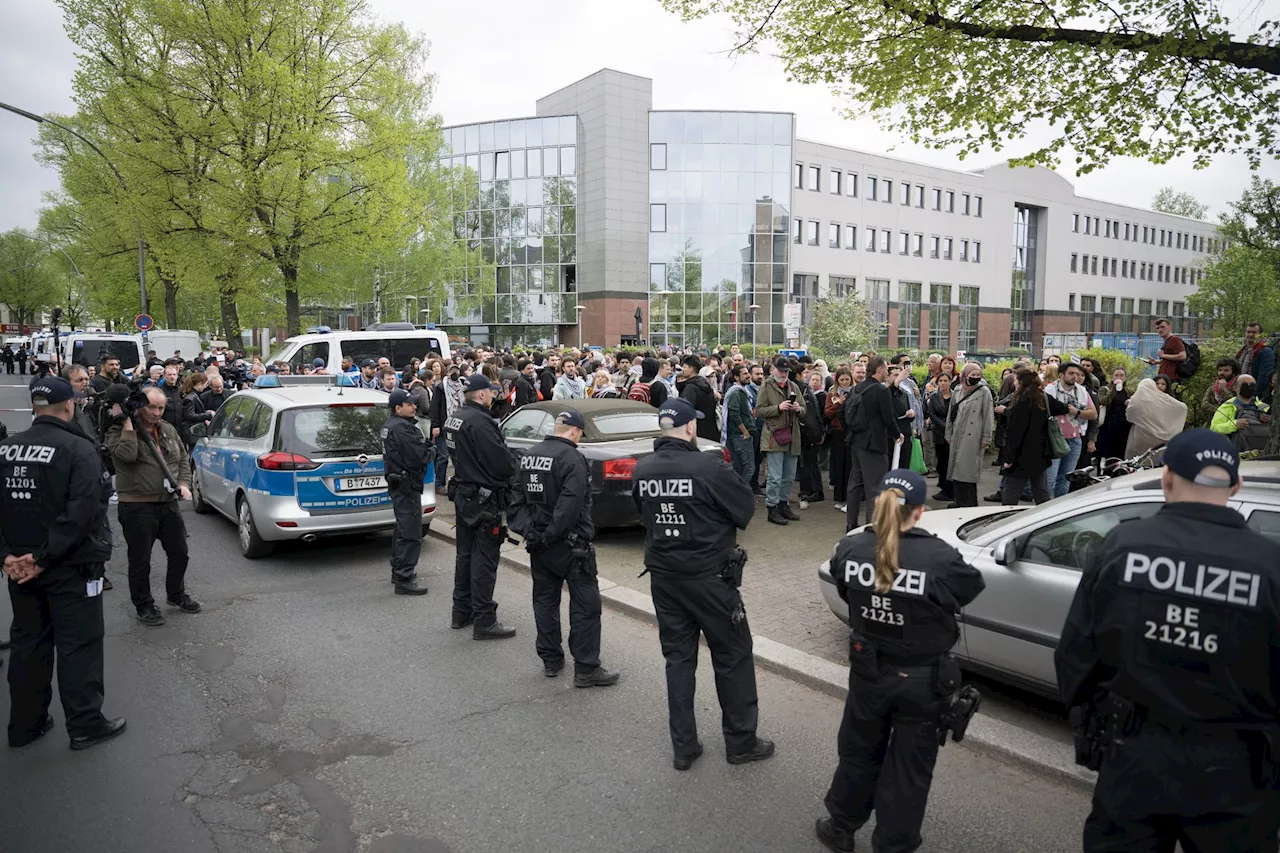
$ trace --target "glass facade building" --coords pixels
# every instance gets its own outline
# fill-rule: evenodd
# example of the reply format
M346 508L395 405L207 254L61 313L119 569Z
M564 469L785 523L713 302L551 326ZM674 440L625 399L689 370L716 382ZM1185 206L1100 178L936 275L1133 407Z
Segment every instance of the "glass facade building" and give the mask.
M1035 304L1037 257L1038 208L1016 203L1014 210L1012 266L1010 300L1010 346L1029 348L1032 346L1032 315Z
M649 311L652 341L677 345L756 340L760 343L783 343L783 304L788 302L793 115L779 113L654 111L649 113Z
M446 270L446 284L453 295L444 306L442 321L458 332L465 332L472 342L502 346L555 343L558 326L576 323L577 289L577 117L570 115L510 120L445 128L445 165L453 167L456 178L453 197L454 239L480 254L476 267Z

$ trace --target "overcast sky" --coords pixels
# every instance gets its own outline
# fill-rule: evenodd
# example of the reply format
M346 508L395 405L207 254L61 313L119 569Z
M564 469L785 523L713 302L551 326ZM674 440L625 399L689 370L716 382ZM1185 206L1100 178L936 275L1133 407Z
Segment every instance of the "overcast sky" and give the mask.
M532 115L536 99L605 66L654 79L654 108L740 109L789 111L797 114L797 134L802 138L898 156L950 168L977 168L1002 158L994 153L959 162L953 152L928 150L883 132L871 120L847 121L839 115L840 102L824 88L787 83L780 62L765 56L729 58L732 36L722 19L685 24L663 11L657 0L488 0L482 3L423 3L418 0L371 0L378 15L426 34L432 43L430 69L439 78L435 107L447 124ZM71 79L75 62L72 46L63 31L60 11L52 0L9 2L0 34L0 100L38 113L71 112ZM1213 218L1248 185L1249 169L1242 157L1222 158L1199 172L1185 162L1159 166L1132 160L1117 161L1107 169L1079 178L1063 167L1062 174L1075 183L1080 194L1123 204L1148 206L1155 191L1165 184L1189 191L1211 206ZM35 226L42 193L57 187L57 175L33 162L34 124L0 111L0 229ZM1274 162L1262 172L1267 178L1280 179L1280 168Z

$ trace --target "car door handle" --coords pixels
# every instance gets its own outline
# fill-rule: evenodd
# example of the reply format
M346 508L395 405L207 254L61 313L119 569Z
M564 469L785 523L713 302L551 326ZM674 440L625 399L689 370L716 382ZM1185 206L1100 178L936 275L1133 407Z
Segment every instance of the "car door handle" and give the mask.
M233 453L230 457L231 461L236 461L240 458L238 453Z

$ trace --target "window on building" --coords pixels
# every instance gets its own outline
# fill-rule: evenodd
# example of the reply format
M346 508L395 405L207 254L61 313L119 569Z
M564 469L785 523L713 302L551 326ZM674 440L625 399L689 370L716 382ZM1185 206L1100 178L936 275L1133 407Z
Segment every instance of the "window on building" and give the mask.
M946 212L951 213L955 213L955 192L948 190L946 194Z
M963 193L961 200L961 214L967 216L971 215L971 196L967 193Z
M796 162L793 167L793 184L795 189L803 189L804 185L804 163Z
M807 239L806 241L809 246L819 246L819 236L820 222L810 220L807 224Z
M1102 332L1113 332L1115 329L1115 317L1116 297L1101 296Z
M828 230L828 238L829 248L839 248L840 244L841 226L836 223L829 223Z
M960 251L959 260L967 262L969 259L969 240L963 238L960 242Z
M946 284L930 284L930 315L928 347L936 350L949 351L950 343L951 286Z
M844 240L843 244L846 249L854 251L857 247L856 225L844 225Z
M922 284L918 282L909 282L899 281L899 317L897 346L901 348L920 348L920 317Z
M893 194L894 184L892 180L884 179L883 182L881 202L892 203L893 199Z
M981 263L981 241L973 241L971 262L976 263Z
M1080 232L1080 216L1077 212L1072 215L1072 231L1076 233Z
M920 233L913 234L912 255L916 257L922 257L923 253L923 247L924 235Z
M1104 257L1102 259L1102 276L1109 276L1109 263L1108 258Z
M1072 253L1070 257L1070 272L1074 273L1078 272L1078 253Z
M910 238L911 236L909 232L901 231L903 232L899 232L899 253L902 255L908 255L910 250Z
M820 177L821 173L821 167L817 165L809 165L807 178L809 190L816 192L820 191L820 187L821 181Z
M923 209L925 205L925 187L922 185L915 185L915 207Z
M879 233L880 247L881 253L889 253L892 234L890 230L886 229L881 229Z
M1133 328L1134 298L1120 298L1120 331L1124 333L1131 333Z
M650 143L650 166L651 170L667 170L667 152L665 143Z
M846 176L846 193L848 197L858 198L858 174L854 172L849 172Z
M1155 307L1157 317L1169 315L1169 302L1166 300L1156 300Z
M932 191L933 198L932 199L932 209L939 212L942 208L942 190L939 188L933 188Z
M842 195L842 180L843 176L840 171L833 169L829 171L829 190L831 194Z
M975 196L975 216L980 219L983 215L983 196Z
M1150 230L1149 226L1143 226L1142 231L1142 243L1147 244L1149 243L1149 236Z
M1091 235L1092 231L1092 217L1086 215L1084 218L1084 234Z
M865 245L865 250L873 252L876 250L876 229L872 227L864 227Z
M940 237L934 234L930 239L930 257L936 259L940 257Z
M796 244L802 244L803 240L803 220L797 218L792 220L792 226L793 242Z
M910 206L912 203L912 185L906 182L902 182L901 187L901 205L906 206Z
M1121 278L1128 278L1128 260L1126 259L1121 261Z
M650 228L651 232L665 232L667 225L665 204L650 204Z
M1110 271L1111 277L1117 277L1117 264L1118 262L1116 258L1112 258L1110 264Z
M950 237L945 237L943 240L943 259L951 260L953 256L953 248L954 240Z
M1081 305L1081 313L1082 331L1087 334L1094 333L1096 302L1096 297L1088 295L1081 295L1080 301Z
M1156 278L1157 282L1164 282L1164 265L1157 265L1157 274Z
M1098 274L1098 256L1092 256L1090 266L1090 272L1093 276Z
M866 180L866 198L873 201L877 200L878 184L878 178L874 176L868 176Z
M977 349L978 343L979 287L960 286L958 297L959 306L957 314L957 346L960 351L971 352Z
M836 298L841 298L856 293L856 278L849 276L833 276L829 276L829 291L830 295Z
M1145 332L1150 330L1152 318L1152 300L1148 299L1140 299L1138 303L1139 332Z
M1068 310L1074 313L1076 302L1076 294L1072 293L1069 293L1068 304Z
M1185 303L1176 301L1172 303L1172 317L1174 333L1180 335L1186 333L1185 312Z
M882 348L887 347L888 343L887 333L888 329L887 321L888 315L889 281L881 279L867 279L865 283L865 289L868 306L880 329L880 333L877 342L877 347Z
M650 264L650 290L659 291L667 289L667 277L666 273L667 265L662 263Z

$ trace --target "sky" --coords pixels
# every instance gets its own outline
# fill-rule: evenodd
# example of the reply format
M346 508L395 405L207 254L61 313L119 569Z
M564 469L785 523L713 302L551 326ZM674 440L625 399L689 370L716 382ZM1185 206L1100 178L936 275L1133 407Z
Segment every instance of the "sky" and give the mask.
M961 162L953 151L926 149L880 129L872 119L846 120L841 114L842 102L824 87L788 83L780 61L767 55L730 57L733 40L727 20L712 19L686 24L664 11L657 0L487 0L483 4L423 2L419 0L370 0L375 13L384 20L397 20L432 41L429 69L438 79L433 108L449 124L532 115L536 99L605 67L652 78L655 109L735 109L795 112L799 137L950 168L976 169L1031 148L1037 140L1011 145L1001 154L985 152ZM76 59L54 0L24 0L8 4L0 34L0 100L37 113L71 113L71 88ZM1079 195L1146 208L1159 187L1170 185L1189 192L1210 206L1213 219L1248 185L1250 171L1244 157L1221 157L1205 170L1194 170L1186 160L1160 166L1130 159L1116 160L1106 168L1079 178L1065 165L1058 170L1076 185ZM0 231L37 225L42 193L57 189L57 174L33 161L35 125L0 111ZM1280 180L1280 165L1271 163L1260 174Z

